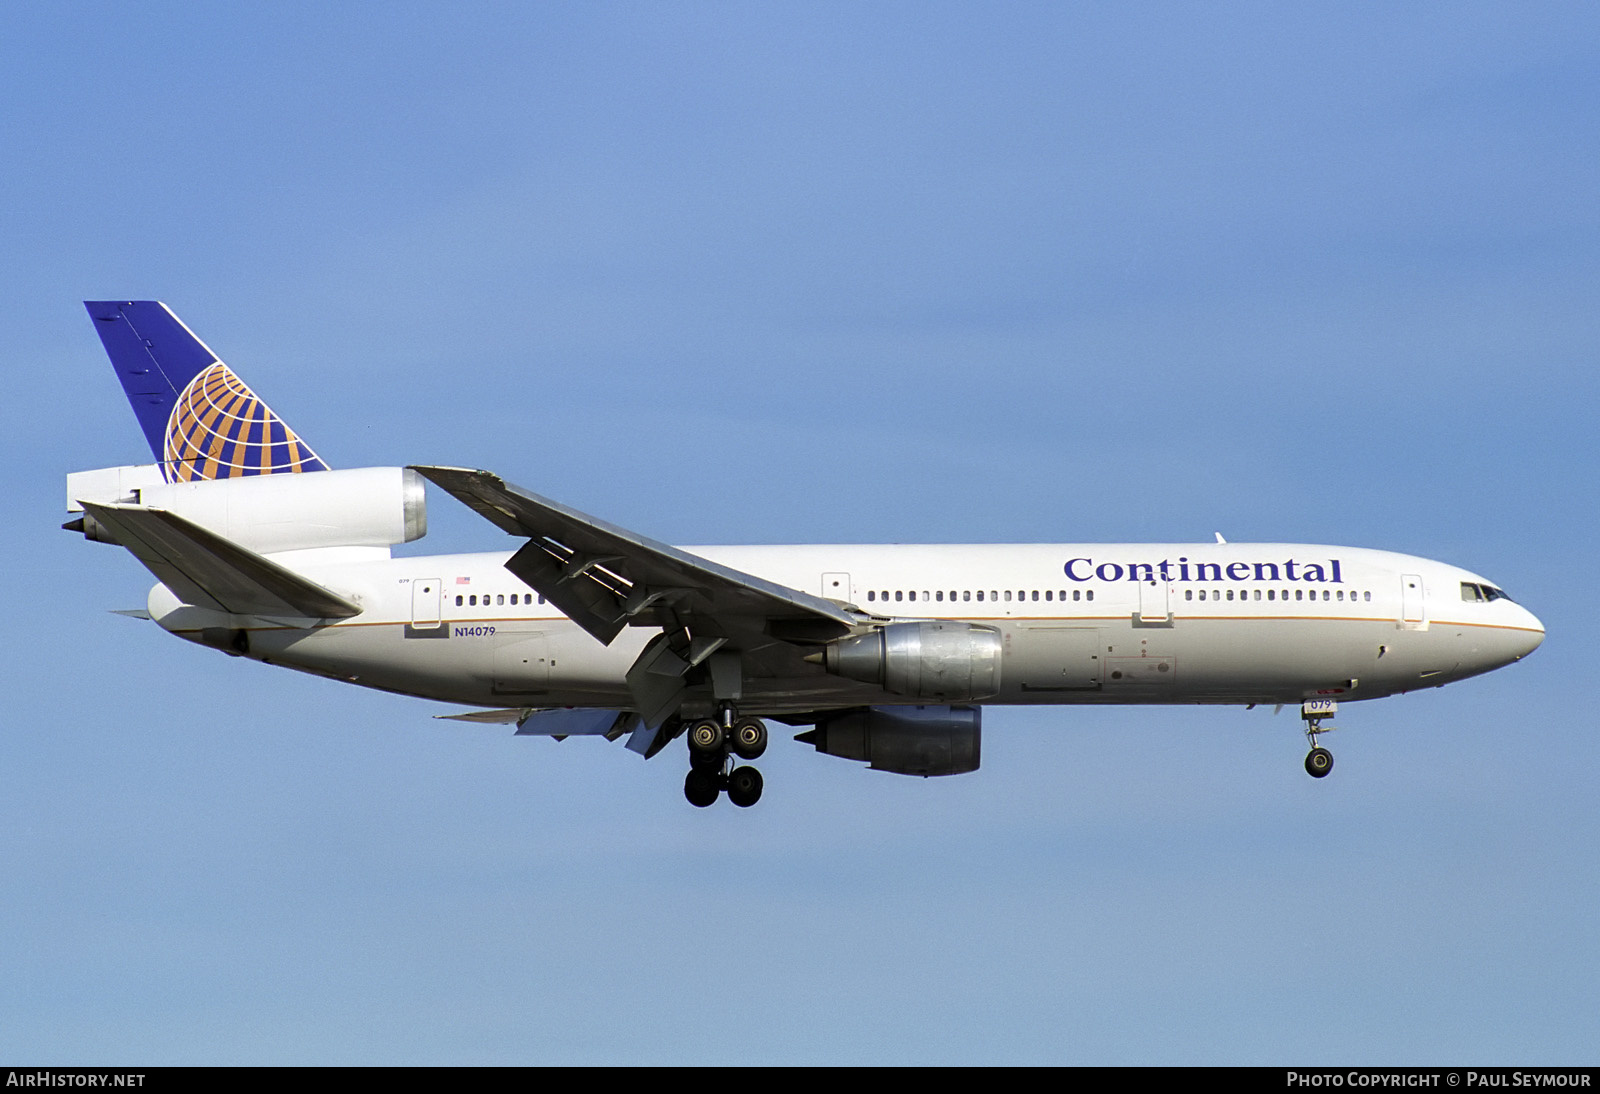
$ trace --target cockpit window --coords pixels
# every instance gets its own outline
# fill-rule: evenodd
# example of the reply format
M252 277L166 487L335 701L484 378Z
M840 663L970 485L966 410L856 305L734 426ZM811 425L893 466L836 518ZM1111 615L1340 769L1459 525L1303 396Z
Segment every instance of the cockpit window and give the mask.
M1463 601L1472 602L1488 602L1501 599L1512 600L1503 590L1489 585L1469 582L1461 582L1461 594Z

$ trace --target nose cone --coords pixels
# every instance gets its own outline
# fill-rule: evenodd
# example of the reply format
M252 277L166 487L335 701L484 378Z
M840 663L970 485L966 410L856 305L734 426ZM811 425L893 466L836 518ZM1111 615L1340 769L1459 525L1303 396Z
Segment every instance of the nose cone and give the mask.
M1543 624L1529 610L1516 605L1520 617L1515 624L1516 629L1508 631L1508 661L1520 660L1538 648L1544 640L1545 632Z

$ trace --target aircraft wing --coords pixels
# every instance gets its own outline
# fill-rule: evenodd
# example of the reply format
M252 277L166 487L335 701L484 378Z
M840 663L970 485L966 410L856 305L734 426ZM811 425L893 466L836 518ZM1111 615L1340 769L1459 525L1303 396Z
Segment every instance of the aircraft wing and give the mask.
M604 736L613 740L633 727L628 724L633 715L614 709L586 708L520 708L477 710L447 715L434 715L437 719L479 724L513 724L517 726L516 734L522 736L549 736L560 740L570 736Z
M175 514L137 505L101 504L84 501L81 505L162 582L186 603L232 614L273 617L347 618L361 613L362 608L348 599L256 553Z
M626 530L511 485L487 471L419 465L412 468L503 529L530 541L507 562L507 568L597 639L609 644L626 625L686 626L698 638L750 639L763 636L823 641L846 634L855 619L838 603L747 574Z
M655 727L641 724L641 716L631 711L595 708L522 708L471 711L452 715L435 715L435 718L481 724L516 724L518 736L548 736L560 741L570 736L604 736L609 742L628 735L626 747L648 759L658 753L670 738L658 733Z

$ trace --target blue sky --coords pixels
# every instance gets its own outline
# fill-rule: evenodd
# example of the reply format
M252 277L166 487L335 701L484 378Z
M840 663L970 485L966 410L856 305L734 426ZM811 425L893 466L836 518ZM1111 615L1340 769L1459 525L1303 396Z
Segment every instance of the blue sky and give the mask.
M33 1063L1053 1062L1057 1063L1594 1062L1600 829L1587 757L1595 643L1582 602L1596 529L1600 18L1589 5L526 4L522 5L50 5L9 13L3 31L0 200L17 516L1 531L16 583L6 655L13 709L0 776L0 1060ZM432 720L442 708L225 659L105 611L142 605L149 579L129 556L60 532L64 472L148 458L79 300L163 298L336 467L431 462L474 465L658 539L680 542L1279 540L1381 546L1465 565L1502 584L1546 622L1550 638L1528 663L1442 690L1352 706L1340 716L1333 777L1308 780L1296 717L1231 708L989 710L981 772L949 780L898 779L778 741L763 762L768 794L756 810L687 808L675 754L649 762L596 741L541 742ZM433 497L426 550L497 549L508 540L444 496Z

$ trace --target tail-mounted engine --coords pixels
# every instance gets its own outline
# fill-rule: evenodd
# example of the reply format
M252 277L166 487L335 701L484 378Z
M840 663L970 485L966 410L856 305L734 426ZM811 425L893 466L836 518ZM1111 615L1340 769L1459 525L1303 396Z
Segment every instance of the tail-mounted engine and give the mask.
M115 504L133 504L171 512L246 548L263 554L335 546L386 547L418 539L426 533L426 506L423 479L414 471L397 467L340 470L166 483L154 465L75 473L68 476L68 511L82 512L81 501ZM88 539L116 543L115 537L87 514L63 527L81 531Z
M953 701L977 700L993 696L1000 690L1002 645L1001 634L993 627L952 621L925 621L888 624L869 633L832 642L824 651L823 665L828 672L854 680L881 685L889 692L914 698Z

